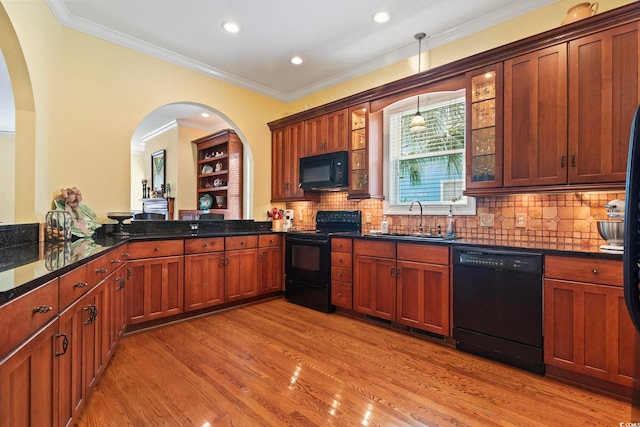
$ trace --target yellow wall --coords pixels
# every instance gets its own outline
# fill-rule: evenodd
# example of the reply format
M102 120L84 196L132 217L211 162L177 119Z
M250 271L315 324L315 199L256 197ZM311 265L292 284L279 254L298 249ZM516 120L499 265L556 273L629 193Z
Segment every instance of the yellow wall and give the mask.
M130 209L136 211L142 211L142 204L140 200L143 197L142 192L142 181L145 177L144 160L144 154L138 154L134 155L131 155L131 164L130 168L131 172L130 204Z
M28 71L25 81L14 81L15 73L11 75L17 104L16 159L16 222L41 221L60 188L76 186L82 190L85 203L103 219L106 212L131 209L131 166L130 139L136 127L148 113L166 104L178 102L193 102L208 106L220 113L234 128L256 162L249 187L254 192L250 217L261 218L270 205L270 133L266 123L292 113L344 97L412 74L416 71L415 57L291 103L286 104L218 80L61 26L44 1L11 1L1 0L0 24L4 24L7 16L15 31ZM575 0L562 0L557 3L508 22L425 53L432 67L558 26ZM602 11L630 3L622 0L600 1ZM10 73L19 59L6 58ZM0 37L7 37L6 25L1 25ZM32 105L27 101L32 87ZM180 161L186 161L187 156L179 154ZM179 183L176 191L184 191Z
M12 133L0 132L0 190L2 193L0 197L0 223L13 223L15 220L14 216L15 214L13 207L15 203L15 138Z

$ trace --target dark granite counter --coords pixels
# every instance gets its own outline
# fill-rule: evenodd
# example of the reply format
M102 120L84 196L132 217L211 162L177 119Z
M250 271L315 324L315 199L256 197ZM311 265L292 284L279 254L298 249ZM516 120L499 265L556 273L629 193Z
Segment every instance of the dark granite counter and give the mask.
M125 230L131 234L126 238L115 238L110 235L116 224L105 224L94 237L64 242L38 242L38 224L29 224L0 227L0 306L48 282L118 246L131 241L140 241L178 239L189 239L203 237L220 237L241 235L272 234L270 221L258 222L248 220L210 221L203 221L137 221L125 225Z

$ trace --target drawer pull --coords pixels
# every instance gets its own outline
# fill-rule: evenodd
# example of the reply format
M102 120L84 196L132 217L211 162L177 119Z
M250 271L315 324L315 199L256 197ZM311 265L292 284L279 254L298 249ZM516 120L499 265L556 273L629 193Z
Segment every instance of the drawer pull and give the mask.
M595 267L592 271L593 274L598 274L599 272Z
M341 258L337 258L337 262L342 263L343 261L343 259Z
M41 305L43 306L38 306L33 309L33 312L34 314L39 313L46 313L52 310L52 307L47 305Z
M74 288L83 288L87 286L87 282L79 282L74 284Z
M96 273L101 274L107 273L107 270L103 268L98 268L100 269L96 269Z
M159 247L155 247L154 250L154 251L159 252L160 250L160 248Z
M273 239L269 239L269 243L273 243L274 240Z
M204 243L203 246L204 247L206 248L210 246L209 245L208 243Z
M121 260L119 259L113 259L110 261L112 264L116 264L121 262Z
M244 245L247 243L245 241L241 241L240 244L240 245Z
M338 277L342 277L342 273L338 273L337 275Z
M57 334L56 337L57 338L63 337L62 348L62 352L57 352L56 351L55 356L60 356L66 354L68 347L69 342L68 338L66 334Z
M336 296L340 297L344 294L341 292L340 292L336 294L338 295Z
M130 254L126 252L122 254L122 257L126 258L130 257Z

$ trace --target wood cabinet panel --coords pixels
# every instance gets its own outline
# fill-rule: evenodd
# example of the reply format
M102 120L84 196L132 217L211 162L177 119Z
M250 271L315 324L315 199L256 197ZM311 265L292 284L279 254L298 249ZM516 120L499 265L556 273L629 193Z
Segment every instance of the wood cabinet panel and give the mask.
M57 278L19 297L13 301L0 307L0 358L28 337L38 329L46 324L56 316L59 310L59 291L58 279Z
M181 313L183 309L184 281L184 264L183 255L174 257L163 257L155 259L147 259L132 261L128 264L130 275L127 284L127 312L128 324L134 324Z
M338 281L331 281L331 304L348 309L352 309L353 305L353 288L351 283L347 283Z
M367 240L356 239L353 244L353 249L354 255L363 255L377 257L396 259L396 242L374 242Z
M179 239L174 240L163 240L140 242L133 242L128 244L129 259L133 260L137 259L152 258L181 255L184 253L184 241Z
M283 277L283 255L281 246L268 246L259 248L258 257L258 290L260 294L263 294L282 290L284 280Z
M397 259L400 260L420 262L432 264L437 264L448 265L450 256L449 255L450 250L448 246L429 245L406 243L397 243Z
M343 109L327 114L310 119L304 121L304 127L305 143L303 151L304 156L311 156L348 149L348 109Z
M331 263L332 267L341 267L352 268L352 257L351 253L333 252L331 254Z
M184 254L190 254L217 252L224 251L225 246L224 237L214 237L212 238L206 238L188 239L184 241Z
M640 87L638 79L640 64L640 35L638 22L607 30L574 40L569 43L569 135L569 156L570 160L569 179L570 183L619 182L625 181L631 119L640 100Z
M548 256L545 259L545 278L552 278L616 286L623 287L623 272L621 261L601 259L572 257Z
M353 245L352 239L342 238L331 238L331 251L333 252L352 253Z
M399 260L397 264L398 289L397 302L397 322L403 324L445 336L449 334L450 324L449 308L450 304L449 281L449 265L440 265L403 261Z
M257 278L258 251L255 247L254 249L250 249L227 251L225 254L226 258L225 267L225 301L228 302L252 297L258 294Z
M245 249L256 248L258 245L258 235L246 235L244 236L225 237L225 251L231 251L241 249Z
M359 312L388 320L394 321L396 316L396 280L395 273L396 263L395 259L380 258L369 256L359 254L358 249L360 241L358 239L354 244L355 249L354 256L353 279L353 309Z
M6 359L0 359L0 404L1 424L12 427L33 426L57 426L57 393L58 363L56 357L58 334L58 318L49 323L22 345L16 349Z
M525 186L565 184L567 180L567 44L558 45L504 61L504 186Z
M258 238L258 243L259 247L278 246L282 246L282 235L276 234L265 234L263 235L259 235Z
M87 265L85 264L63 275L59 279L59 306L61 309L68 306L68 305L87 292L89 288L87 280Z
M225 266L225 256L223 251L215 253L199 254L185 256L184 307L185 311L191 311L224 303Z
M299 161L303 151L302 144L304 132L304 127L302 122L298 122L280 129L273 130L272 135L272 201L303 200L305 197L305 193L299 186Z

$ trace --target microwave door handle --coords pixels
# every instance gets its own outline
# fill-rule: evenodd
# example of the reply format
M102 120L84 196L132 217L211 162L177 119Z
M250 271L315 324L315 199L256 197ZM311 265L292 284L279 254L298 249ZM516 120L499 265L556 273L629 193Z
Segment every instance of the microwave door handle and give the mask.
M330 172L330 181L333 182L335 181L336 171L336 166L335 161L331 161Z

